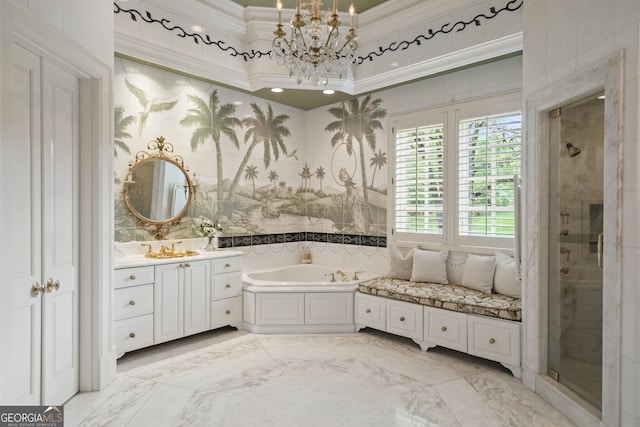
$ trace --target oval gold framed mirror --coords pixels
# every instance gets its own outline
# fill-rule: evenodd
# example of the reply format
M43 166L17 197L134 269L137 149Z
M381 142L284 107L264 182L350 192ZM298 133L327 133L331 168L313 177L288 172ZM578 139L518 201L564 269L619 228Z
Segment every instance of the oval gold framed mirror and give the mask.
M195 186L181 156L173 154L173 146L162 137L158 137L155 141L151 141L147 147L149 151L141 151L136 154L135 161L130 163L129 170L123 189L124 202L139 224L149 229L156 239L163 239L171 226L179 223L181 218L186 214L195 196Z

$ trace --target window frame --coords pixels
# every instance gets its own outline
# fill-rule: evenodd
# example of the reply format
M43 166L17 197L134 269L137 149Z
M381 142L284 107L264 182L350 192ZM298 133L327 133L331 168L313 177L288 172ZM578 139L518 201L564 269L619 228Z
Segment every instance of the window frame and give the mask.
M398 246L411 247L419 245L426 248L482 252L491 253L498 249L508 252L513 252L515 234L519 230L514 230L514 237L465 236L459 234L460 227L459 220L460 211L459 202L459 173L460 134L459 127L460 121L480 117L519 111L523 115L522 93L518 91L495 96L444 105L404 114L400 114L390 117L389 136L388 198L387 221L387 231L388 241ZM444 125L444 171L443 221L442 234L396 232L396 187L395 183L396 171L396 130L413 126L417 128L434 125L439 118ZM522 120L521 135L521 145L524 122Z

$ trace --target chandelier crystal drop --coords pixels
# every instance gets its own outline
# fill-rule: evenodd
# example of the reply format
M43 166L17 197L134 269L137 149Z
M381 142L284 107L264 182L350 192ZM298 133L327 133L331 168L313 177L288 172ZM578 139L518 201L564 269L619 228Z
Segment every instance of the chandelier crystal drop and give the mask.
M346 75L348 68L357 59L356 52L358 45L356 41L356 32L353 24L355 11L352 3L349 9L350 19L350 27L347 34L343 39L339 32L340 21L338 19L337 0L333 0L333 8L329 11L321 11L322 0L312 0L308 2L297 1L296 13L292 19L289 35L282 29L282 0L277 0L278 16L277 28L274 32L275 37L272 43L271 58L276 60L279 65L287 69L291 77L295 76L298 84L307 78L312 86L326 85L330 77L342 79Z

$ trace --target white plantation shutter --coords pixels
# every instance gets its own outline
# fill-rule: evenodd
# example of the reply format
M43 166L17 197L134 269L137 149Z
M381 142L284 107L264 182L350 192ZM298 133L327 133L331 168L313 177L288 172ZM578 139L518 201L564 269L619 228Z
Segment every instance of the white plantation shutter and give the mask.
M520 175L521 112L517 111L465 119L459 122L458 146L458 232L460 236L504 237L513 238L515 229L514 204L514 175Z
M406 233L443 234L444 172L444 123L395 130L395 232L400 233Z
M390 241L401 246L414 246L421 243L434 248L444 246L451 250L469 251L469 247L512 250L515 236L515 205L514 176L520 175L520 154L522 119L520 93L514 92L493 97L442 106L392 117L390 140L396 144L390 151L390 185L388 217Z

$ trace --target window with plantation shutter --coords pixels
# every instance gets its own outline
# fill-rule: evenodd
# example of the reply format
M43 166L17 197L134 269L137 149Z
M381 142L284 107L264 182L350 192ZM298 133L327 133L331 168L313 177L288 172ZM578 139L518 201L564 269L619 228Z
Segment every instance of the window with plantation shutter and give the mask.
M514 206L514 176L520 174L521 113L517 110L500 114L488 115L459 121L458 144L458 233L462 236L504 237L513 238L515 229Z
M435 108L392 118L392 153L389 200L394 205L389 207L390 241L409 246L422 243L445 246L449 248L479 247L512 249L515 232L514 177L520 174L521 114L521 96L518 92L492 98Z
M429 126L422 126L396 130L395 166L395 184L396 218L395 227L398 232L413 233L443 234L444 170L444 124L436 124Z

